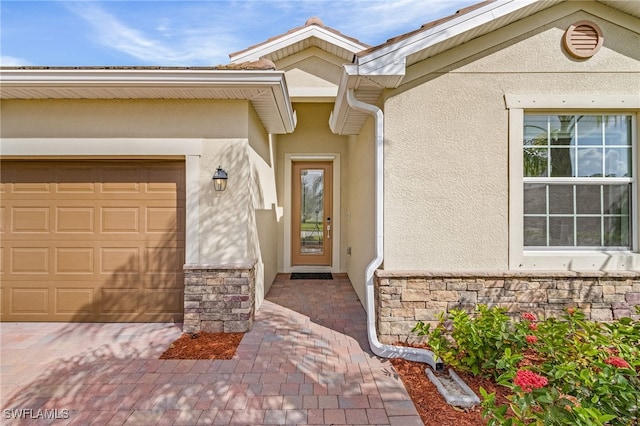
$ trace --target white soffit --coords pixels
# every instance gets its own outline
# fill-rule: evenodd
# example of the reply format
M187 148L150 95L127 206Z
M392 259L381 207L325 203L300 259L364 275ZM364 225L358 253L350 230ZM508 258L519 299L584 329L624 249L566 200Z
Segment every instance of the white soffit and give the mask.
M0 69L0 99L193 99L246 100L250 101L268 132L279 134L292 132L295 127L295 114L292 108L283 71L263 71L241 70L237 71L185 69L181 70L151 69L14 69Z
M352 62L354 54L370 47L348 38L341 36L336 32L331 31L317 25L306 25L300 29L273 39L249 49L229 55L232 63L240 63L248 61L254 61L264 57L275 62L311 47L317 47L334 55L348 62Z

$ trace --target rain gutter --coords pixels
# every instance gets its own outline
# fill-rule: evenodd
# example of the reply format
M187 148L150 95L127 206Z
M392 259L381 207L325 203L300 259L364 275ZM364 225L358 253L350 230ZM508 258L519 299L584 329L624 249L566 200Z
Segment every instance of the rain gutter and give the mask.
M372 350L377 356L388 358L400 358L429 364L436 371L444 371L444 365L440 359L436 360L433 352L423 349L414 348L383 344L379 341L377 336L374 291L374 278L375 272L383 262L383 246L384 242L383 213L384 187L383 162L384 116L382 110L376 106L359 101L354 94L354 89L350 88L346 94L347 104L354 109L372 115L374 119L375 127L374 133L375 143L375 243L376 256L368 265L365 272L366 284L367 331L369 343Z

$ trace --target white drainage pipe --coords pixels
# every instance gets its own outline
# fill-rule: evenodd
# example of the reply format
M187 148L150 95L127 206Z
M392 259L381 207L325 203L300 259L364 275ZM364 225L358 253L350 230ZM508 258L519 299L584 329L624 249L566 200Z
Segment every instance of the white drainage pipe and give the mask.
M430 365L435 371L444 371L444 365L441 361L435 359L433 352L423 349L414 348L383 344L377 338L374 289L374 278L375 272L382 263L383 259L383 206L384 195L383 180L383 152L384 130L384 118L382 110L376 106L362 102L355 98L353 89L347 89L347 103L356 110L370 114L374 117L375 129L375 238L376 256L368 266L365 273L366 283L367 331L371 349L378 356L386 358L399 358L426 363Z

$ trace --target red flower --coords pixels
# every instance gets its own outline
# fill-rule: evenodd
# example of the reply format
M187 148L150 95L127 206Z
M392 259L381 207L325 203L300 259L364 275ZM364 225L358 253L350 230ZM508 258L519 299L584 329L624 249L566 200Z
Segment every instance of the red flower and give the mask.
M613 356L608 357L604 362L607 364L620 368L630 368L630 366L628 362L623 359L619 357Z
M573 314L577 311L576 310L575 308L567 308L567 313L570 315L575 315Z
M518 370L514 379L514 384L518 386L525 392L529 392L537 388L542 388L548 384L548 380L544 377L540 376L533 372L528 370Z
M537 318L534 314L529 312L524 312L526 313L522 313L521 317L525 320L532 321L536 321L537 319Z
M530 330L537 330L538 328L538 324L536 323L530 323L528 327L529 327Z
M538 337L537 337L533 335L527 335L525 338L528 343L530 344L534 344L538 342Z

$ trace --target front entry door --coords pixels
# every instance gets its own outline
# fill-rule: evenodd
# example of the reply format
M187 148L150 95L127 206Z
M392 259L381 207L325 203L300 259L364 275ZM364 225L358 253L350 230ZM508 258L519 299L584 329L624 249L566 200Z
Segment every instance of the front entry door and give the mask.
M294 162L292 166L292 265L297 266L311 265L316 266L331 266L332 254L332 162Z

